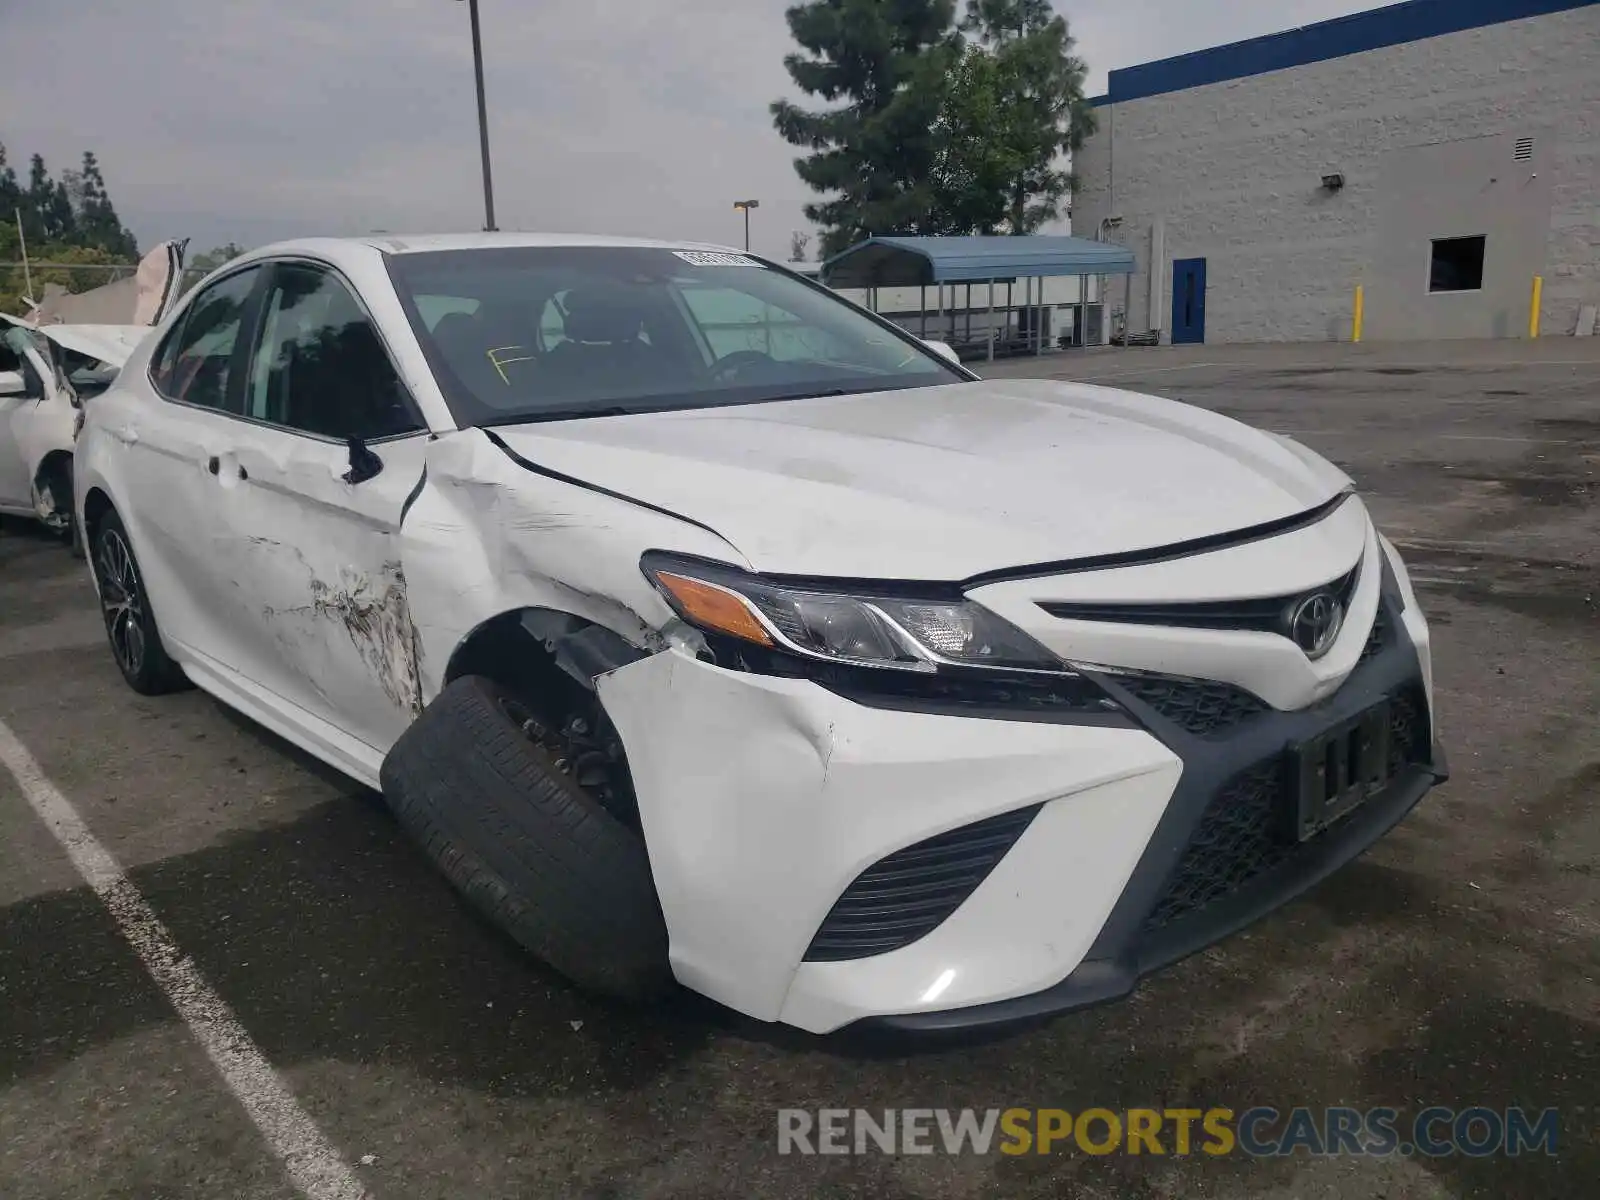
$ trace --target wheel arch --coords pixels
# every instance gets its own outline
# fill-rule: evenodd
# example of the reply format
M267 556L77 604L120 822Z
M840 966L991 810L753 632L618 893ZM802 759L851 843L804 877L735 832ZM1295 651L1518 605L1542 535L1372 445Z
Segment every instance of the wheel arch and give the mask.
M485 619L463 636L451 653L441 681L441 688L467 674L481 675L516 689L555 690L574 700L593 704L596 677L642 659L650 654L607 626L563 610L537 606L520 606Z
M100 522L106 513L115 511L115 505L106 491L97 485L91 487L85 495L83 509L83 516L86 539L92 539Z
M37 465L31 480L32 498L41 520L49 523L52 517L57 519L63 528L71 519L73 504L73 482L74 456L72 450L56 447L46 452ZM50 496L53 512L46 514L42 507L47 490Z

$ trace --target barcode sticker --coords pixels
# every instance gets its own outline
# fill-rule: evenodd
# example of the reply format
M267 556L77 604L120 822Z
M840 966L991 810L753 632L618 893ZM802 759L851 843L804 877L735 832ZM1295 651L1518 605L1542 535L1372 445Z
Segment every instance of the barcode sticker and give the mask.
M739 254L709 251L692 251L685 250L672 252L680 259L692 265L714 267L755 267L760 265L755 260Z

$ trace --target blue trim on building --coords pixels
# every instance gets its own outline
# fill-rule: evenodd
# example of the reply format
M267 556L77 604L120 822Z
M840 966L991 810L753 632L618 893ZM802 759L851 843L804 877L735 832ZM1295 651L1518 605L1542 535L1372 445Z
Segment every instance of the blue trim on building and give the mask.
M1433 37L1591 6L1600 0L1409 0L1400 3L1290 30L1109 72L1108 94L1089 101L1099 107L1315 63Z

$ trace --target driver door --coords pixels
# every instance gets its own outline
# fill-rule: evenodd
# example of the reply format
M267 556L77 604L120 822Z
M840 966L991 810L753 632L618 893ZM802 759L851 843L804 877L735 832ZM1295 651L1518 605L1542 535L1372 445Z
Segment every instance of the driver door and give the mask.
M227 532L222 544L238 617L237 669L292 708L294 720L331 756L373 783L384 752L416 715L418 699L409 614L395 539L404 505L421 477L428 432L368 313L344 278L322 264L287 260L273 265L243 383L242 410L209 464L216 518Z

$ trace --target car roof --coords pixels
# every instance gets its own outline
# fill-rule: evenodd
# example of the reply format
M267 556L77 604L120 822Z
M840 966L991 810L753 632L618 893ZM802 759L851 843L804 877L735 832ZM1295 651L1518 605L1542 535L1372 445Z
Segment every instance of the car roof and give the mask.
M409 234L376 233L357 237L313 237L285 240L253 250L248 256L291 255L297 252L321 255L366 248L393 255L440 251L534 247L626 247L709 250L740 253L734 246L683 240L668 240L585 234L538 233L500 231L492 232Z
M671 250L692 250L744 254L737 248L711 243L580 234L509 232L471 232L465 233L401 234L376 233L363 236L293 238L258 247L222 264L190 290L197 291L215 277L266 259L303 257L327 263L344 272L359 285L376 283L385 273L384 259L427 252L487 250L532 247L629 247Z

